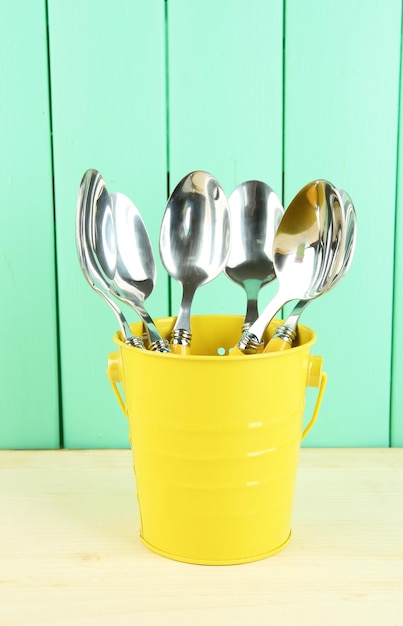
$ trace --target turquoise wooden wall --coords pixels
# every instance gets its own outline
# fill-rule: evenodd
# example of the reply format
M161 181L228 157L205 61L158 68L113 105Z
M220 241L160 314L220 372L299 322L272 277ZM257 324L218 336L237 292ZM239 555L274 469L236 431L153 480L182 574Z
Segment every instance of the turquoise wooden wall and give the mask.
M401 1L370 4L365 0L192 0L69 0L3 0L0 9L0 159L3 194L0 212L0 269L3 286L0 311L0 448L127 447L127 424L106 381L105 370L116 326L114 315L88 286L81 273L75 247L75 215L78 186L86 168L99 168L112 191L123 191L137 203L151 236L157 260L157 286L147 305L155 318L178 311L179 288L170 282L158 258L159 226L170 187L192 169L205 169L217 176L228 195L241 181L254 178L268 182L287 203L304 184L316 178L326 178L351 193L358 216L358 242L352 269L339 287L307 308L303 321L319 333L314 352L323 356L329 381L319 419L304 446L403 446L403 403L399 392L403 371L403 331L399 321L403 314L403 159L399 158L402 144L401 43ZM244 313L244 292L223 276L197 292L193 313ZM261 307L275 292L274 284L261 291ZM307 415L317 391L307 390Z

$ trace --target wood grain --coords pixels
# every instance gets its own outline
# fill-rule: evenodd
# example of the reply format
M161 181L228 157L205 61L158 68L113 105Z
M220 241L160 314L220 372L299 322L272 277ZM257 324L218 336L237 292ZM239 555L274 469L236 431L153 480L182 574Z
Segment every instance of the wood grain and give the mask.
M358 214L357 250L349 273L337 289L311 304L302 320L319 334L313 351L322 356L329 381L317 424L303 444L307 446L400 446L403 441L403 410L400 389L403 366L403 338L400 321L403 307L402 282L403 197L401 41L402 1L369 4L364 0L347 1L295 0L233 0L231 4L212 0L115 0L79 2L2 0L0 10L0 87L0 159L3 187L0 230L0 268L3 295L0 316L0 448L55 448L61 443L70 448L128 448L127 426L105 377L108 352L114 350L115 317L82 277L75 248L75 216L78 185L86 168L100 169L111 191L122 191L131 197L141 212L149 230L157 263L157 284L146 304L154 318L178 311L180 290L163 269L158 252L159 228L166 202L168 173L171 189L189 170L206 169L215 174L228 194L244 179L261 179L271 185L287 205L298 189L313 178L324 177L350 192ZM244 313L245 293L223 275L197 291L193 313ZM260 309L268 302L277 288L274 282L261 292ZM306 415L310 415L316 395L308 389ZM133 311L124 308L130 322L137 319Z
M287 204L303 185L317 178L325 178L350 193L357 212L357 245L349 273L335 289L310 305L303 316L303 323L315 329L319 337L315 351L324 357L324 366L329 376L326 398L317 424L307 440L307 446L389 446L389 420L392 346L391 342L394 246L396 159L398 132L399 82L401 28L401 1L393 0L388 3L388 11L375 3L368 12L365 0L331 2L286 0L285 116L285 195ZM379 331L382 335L382 349L372 339ZM375 191L378 181L382 181L382 198ZM373 262L375 256L381 263Z
M0 448L59 448L58 354L55 261L54 219L52 187L51 128L50 118L45 3L5 0L0 5L0 164L2 191L0 210L0 271L2 290L0 315Z
M110 191L119 191L130 197L141 213L151 238L157 267L157 285L145 304L153 317L164 317L168 312L168 281L158 257L158 241L160 220L165 207L167 168L166 164L164 2L129 2L125 0L99 3L93 0L84 3L74 0L68 4L49 0L49 13L52 105L53 109L59 295L61 359L61 383L63 402L64 445L68 447L124 447L128 445L126 424L111 393L105 374L108 352L113 350L112 336L118 327L116 318L106 304L89 287L81 273L76 251L75 238L76 201L81 177L88 168L96 168L101 172ZM130 323L138 321L138 317L133 310L122 305Z
M401 449L303 449L301 455L294 509L293 536L287 548L273 557L252 564L222 567L188 565L168 560L147 550L138 539L139 519L129 450L94 451L0 452L0 500L1 522L0 547L0 594L2 622L8 626L124 625L189 624L236 625L279 623L289 626L338 626L342 623L357 626L381 623L385 626L401 626L403 613L403 453Z

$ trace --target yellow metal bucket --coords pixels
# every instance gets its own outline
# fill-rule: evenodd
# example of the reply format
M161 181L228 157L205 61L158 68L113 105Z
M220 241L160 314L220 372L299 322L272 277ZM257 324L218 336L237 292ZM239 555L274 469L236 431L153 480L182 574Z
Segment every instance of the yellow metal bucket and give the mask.
M239 316L192 316L192 356L184 356L140 350L124 344L119 332L113 336L119 350L110 354L107 373L122 410L128 419L139 505L142 541L156 553L180 561L202 564L236 564L262 559L282 549L290 539L292 509L300 443L316 419L326 383L326 374L322 372L322 358L309 354L317 336L310 328L299 326L300 345L286 352L232 357L227 353L240 337L243 318ZM303 431L306 386L318 387L319 391L312 417ZM162 336L169 337L176 318L155 319ZM134 334L141 335L143 326L139 323L131 326ZM276 320L268 329L269 337L280 322Z

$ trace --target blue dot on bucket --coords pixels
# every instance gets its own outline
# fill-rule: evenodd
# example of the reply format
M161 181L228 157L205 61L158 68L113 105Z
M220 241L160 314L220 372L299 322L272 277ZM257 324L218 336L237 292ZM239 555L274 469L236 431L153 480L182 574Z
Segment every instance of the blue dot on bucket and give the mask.
M219 347L217 350L217 354L221 356L225 355L226 353L226 349L223 347Z

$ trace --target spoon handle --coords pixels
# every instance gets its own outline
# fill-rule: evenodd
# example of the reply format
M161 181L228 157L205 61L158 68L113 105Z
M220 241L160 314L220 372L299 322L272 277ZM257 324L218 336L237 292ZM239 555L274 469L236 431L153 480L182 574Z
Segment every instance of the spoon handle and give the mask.
M249 328L253 322L255 322L258 317L258 305L257 298L248 298L247 303L247 308L244 321L244 329Z
M190 320L190 313L192 303L196 289L196 285L188 284L184 284L182 298L177 318L171 334L171 339L170 346L172 351L176 354L187 355L191 352L190 348L192 336Z
M286 351L292 348L292 339L290 343L287 337L273 336L270 340L262 352L266 353L281 352Z
M116 304L103 290L96 286L93 282L89 280L90 285L93 289L99 295L104 299L114 312L119 324L123 337L125 343L141 349L146 349L143 341L142 337L136 337L132 335L130 328L121 310Z
M284 351L292 348L293 343L296 338L299 319L306 307L311 300L299 300L283 325L278 326L273 336L264 349L264 353L271 352Z
M249 328L246 332L244 332L236 347L232 348L231 355L234 356L241 354L255 354L263 351L263 346L262 338L266 328L279 310L287 301L282 294L280 289L272 300L268 304L258 318Z
M192 354L191 353L191 349L189 344L177 343L171 341L170 346L172 353L184 356Z
M167 340L162 338L154 322L148 313L140 303L126 300L132 307L137 313L142 320L144 324L144 328L148 337L149 343L150 344L149 349L153 351L162 352L169 352L171 351Z

